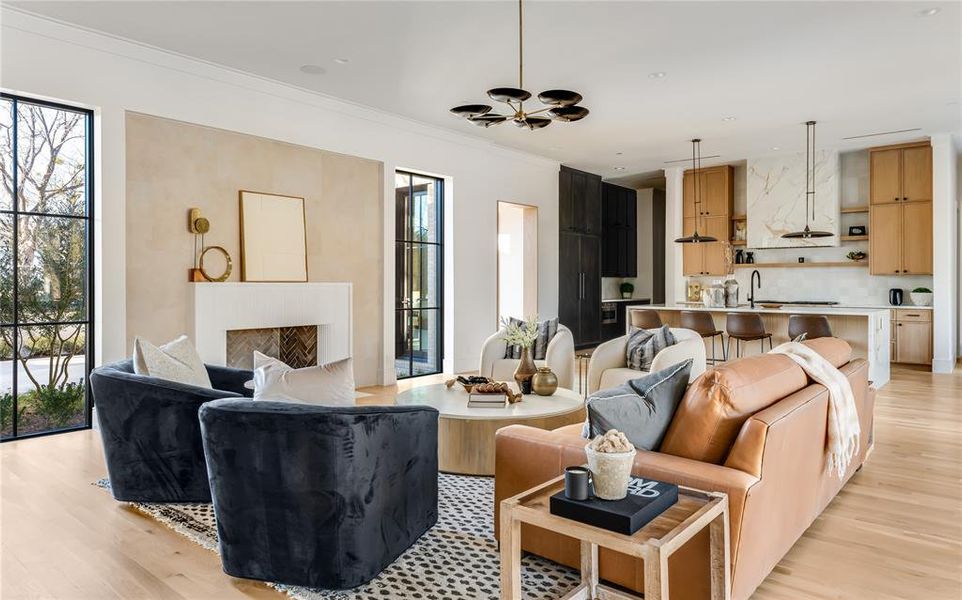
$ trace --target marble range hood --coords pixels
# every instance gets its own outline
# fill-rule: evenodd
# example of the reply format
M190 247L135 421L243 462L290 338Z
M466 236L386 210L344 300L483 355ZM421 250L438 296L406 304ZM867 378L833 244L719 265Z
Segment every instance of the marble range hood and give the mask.
M747 163L747 247L752 248L785 248L839 246L840 214L840 163L838 151L832 150L823 150L816 153L815 170L816 209L814 222L808 221L811 229L832 232L832 237L808 239L785 239L780 235L805 228L806 167L804 153L749 159Z

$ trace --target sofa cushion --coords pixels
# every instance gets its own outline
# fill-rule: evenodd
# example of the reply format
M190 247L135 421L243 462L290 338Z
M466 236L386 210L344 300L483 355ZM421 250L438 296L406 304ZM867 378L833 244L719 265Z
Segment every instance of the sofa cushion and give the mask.
M186 335L182 335L177 338L159 347L137 336L134 342L133 365L135 374L206 388L212 388L208 373L202 360L199 356L195 348Z
M626 347L626 363L629 368L638 371L649 371L656 355L667 347L675 344L676 340L668 325L653 329L640 329L632 327L628 335Z
M350 357L326 364L296 369L279 360L255 351L254 356L254 400L301 403L331 406L355 406L353 363Z
M558 331L559 318L537 321L538 335L531 348L532 358L536 360L542 360L546 358L547 349L549 344ZM505 355L505 359L520 359L521 355L521 347L517 345L507 345ZM520 326L524 325L527 322L511 317L509 323Z
M613 429L622 432L637 449L653 450L659 447L677 407L687 388L692 359L688 359L665 369L632 380L620 386L601 390L591 395L586 401L587 417L582 435L586 438L593 438Z
M725 459L744 422L755 413L808 385L806 373L794 361L783 355L765 354L739 359L716 367L706 372L690 386L678 409L659 450L665 453L720 465Z
M839 368L851 361L852 349L848 342L839 338L831 337L823 337L803 341L802 343L816 352L831 363L834 367Z

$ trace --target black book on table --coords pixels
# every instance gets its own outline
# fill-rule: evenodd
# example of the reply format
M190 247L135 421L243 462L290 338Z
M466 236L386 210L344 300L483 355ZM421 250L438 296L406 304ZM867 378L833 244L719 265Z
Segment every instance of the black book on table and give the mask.
M597 498L592 495L585 501L572 500L565 497L564 490L550 497L550 510L551 514L627 535L633 534L677 502L678 496L678 485L647 479L632 477L629 483L628 494L624 499L611 501Z

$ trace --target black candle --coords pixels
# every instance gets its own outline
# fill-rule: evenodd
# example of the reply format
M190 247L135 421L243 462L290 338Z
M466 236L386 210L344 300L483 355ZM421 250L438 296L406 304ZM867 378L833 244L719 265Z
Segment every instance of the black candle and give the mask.
M590 472L586 467L580 466L570 466L565 468L565 495L568 499L582 501L587 500L589 495L589 484Z

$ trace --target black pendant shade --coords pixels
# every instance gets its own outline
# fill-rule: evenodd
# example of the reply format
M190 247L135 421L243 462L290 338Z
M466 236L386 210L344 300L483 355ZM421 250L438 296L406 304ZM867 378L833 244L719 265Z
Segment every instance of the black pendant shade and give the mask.
M701 190L699 173L701 169L701 158L700 147L701 139L696 138L691 140L692 146L693 190L695 209L698 215L702 214L699 208L701 204ZM674 239L674 243L691 244L716 242L720 240L712 236L704 235L699 235L698 228L699 217L695 217L695 228L693 234Z
M782 234L781 239L806 239L831 237L835 234L830 232L811 230L809 224L809 204L811 204L811 220L815 221L815 174L814 170L815 156L815 140L814 135L815 121L807 121L806 127L806 222L803 230Z
M449 110L454 114L485 128L511 119L517 127L532 130L544 128L554 120L561 122L573 122L585 118L589 113L588 109L576 105L584 99L581 94L572 90L556 89L549 90L539 93L538 98L545 106L532 111L525 111L524 102L530 99L532 94L523 88L523 0L518 0L519 50L519 68L518 87L499 87L490 89L486 92L490 99L507 104L510 114L506 115L488 114L492 107L484 104L468 104L455 107ZM535 116L546 112L548 116Z

